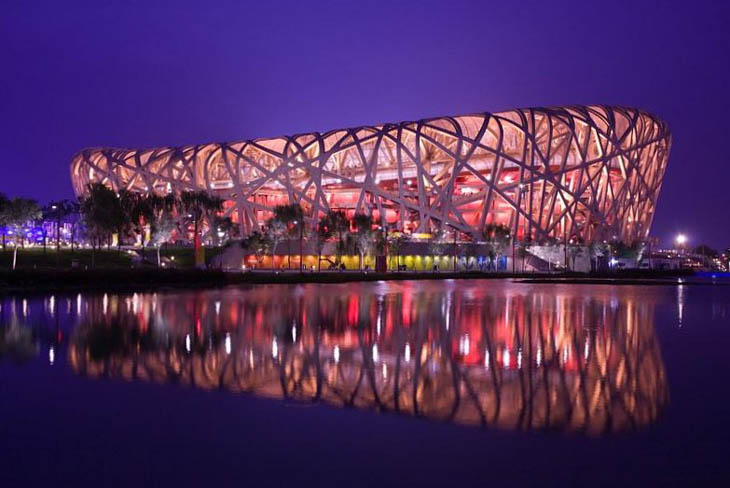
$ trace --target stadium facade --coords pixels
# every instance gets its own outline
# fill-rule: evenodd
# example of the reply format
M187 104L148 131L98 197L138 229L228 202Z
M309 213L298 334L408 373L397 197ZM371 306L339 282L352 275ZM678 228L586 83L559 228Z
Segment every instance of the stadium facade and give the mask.
M311 225L328 209L372 215L375 221L393 230L414 233L457 230L478 239L489 225L506 225L516 239L579 239L586 243L599 239L619 239L627 243L647 238L670 151L671 137L666 123L639 109L603 106L572 106L568 107L517 109L503 112L444 117L245 141L135 150L108 148L86 148L73 157L70 174L76 195L83 196L89 183L100 182L113 188L160 194L204 189L225 198L225 214L239 225L242 236L262 227L276 205L300 202Z

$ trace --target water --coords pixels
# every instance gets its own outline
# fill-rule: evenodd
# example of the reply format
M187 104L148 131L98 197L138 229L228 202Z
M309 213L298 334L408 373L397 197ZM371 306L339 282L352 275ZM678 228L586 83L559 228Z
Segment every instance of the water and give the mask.
M718 483L729 478L725 450L730 434L727 383L730 307L730 286L629 286L524 284L492 280L391 282L334 285L278 285L196 291L11 296L0 298L0 480L5 485L249 484L253 486L400 486L545 485L649 485Z

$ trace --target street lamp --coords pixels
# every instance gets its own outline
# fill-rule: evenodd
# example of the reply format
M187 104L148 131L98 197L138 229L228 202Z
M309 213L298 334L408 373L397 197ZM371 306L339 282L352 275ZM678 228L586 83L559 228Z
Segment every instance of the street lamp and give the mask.
M303 244L302 246L303 239L304 221L300 224L297 219L293 221L294 226L299 226L299 248L300 260L299 264L300 272L301 274L303 271Z
M687 239L688 240L686 235L682 233L681 233L676 236L675 241L678 246L683 246L687 243Z

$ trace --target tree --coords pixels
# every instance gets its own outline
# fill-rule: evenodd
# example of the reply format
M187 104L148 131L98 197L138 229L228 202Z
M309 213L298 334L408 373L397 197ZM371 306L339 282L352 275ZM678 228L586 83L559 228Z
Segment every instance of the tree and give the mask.
M154 218L154 205L160 197L152 194L144 195L137 193L135 197L131 199L131 207L129 210L129 215L133 232L139 237L141 251L144 253L146 228L149 226L151 232L151 224Z
M484 235L487 245L488 253L491 263L496 271L498 264L498 262L507 246L510 238L510 231L508 227L502 224L491 224L485 227Z
M443 257L448 251L449 247L449 241L447 236L443 229L438 229L433 235L428 244L428 252L433 256ZM434 270L437 268L434 266Z
M179 202L181 212L193 225L193 241L195 252L195 262L196 266L200 266L204 264L199 250L201 246L200 231L202 222L207 218L210 230L211 216L223 211L223 200L219 197L212 195L205 191L186 191L181 193Z
M263 233L255 231L249 235L240 242L243 249L253 252L258 262L260 262L262 256L265 255L269 248L269 242Z
M49 209L48 205L41 207L41 211L34 221L33 224L35 228L40 228L41 234L43 253L44 257L47 253L47 244L48 232L47 227L43 224L47 221L51 219L49 213Z
M230 217L213 216L212 221L212 227L211 231L213 243L217 246L225 244L230 237L230 235L235 228L235 225Z
M71 252L74 253L74 248L75 238L78 232L82 226L82 218L80 210L80 201L70 201L72 211L67 215L65 220L70 224L70 240Z
M274 265L274 257L275 257L278 244L288 235L288 229L285 223L275 217L271 217L266 223L264 233L265 238L269 243L271 258L271 268L273 271Z
M376 244L375 234L372 228L373 224L372 216L364 214L355 214L352 221L354 229L354 234L352 235L354 244L360 255L359 264L360 269L362 272L363 266L364 256L371 254Z
M584 244L581 238L574 238L569 241L567 248L567 252L570 263L570 269L575 271L575 264L576 260L579 256L583 255L585 248Z
M150 240L156 248L157 258L157 266L160 267L161 263L160 249L163 243L168 242L177 226L173 215L176 205L176 199L171 193L164 196L159 196L152 194L147 197L147 203L150 211L149 216L150 236Z
M333 233L329 225L329 221L327 215L320 216L320 218L316 229L313 229L311 235L313 241L318 255L318 261L317 263L318 271L321 271L321 256L325 243L332 237Z
M593 240L588 247L589 256L591 260L592 271L598 271L599 266L599 258L605 256L609 253L609 249L608 244L604 241L597 240Z
M8 215L7 210L9 203L8 198L2 193L0 193L0 227L2 227L2 243L3 251L7 250L6 249L6 237L8 222Z
M435 232L428 244L428 251L431 255L436 256L441 256L445 255L448 250L450 244L446 234L442 229Z
M707 260L711 260L720 254L714 249L705 244L701 244L694 248L693 253L697 255L701 256L703 261Z
M620 240L616 239L608 243L609 252L611 257L626 259L638 262L639 259L644 249L644 243L640 241L632 242L628 244Z
M400 256L402 251L410 241L410 236L402 232L396 232L388 235L388 243L389 249L396 253L396 259L397 269L400 270Z
M56 262L57 268L60 264L60 230L62 222L73 214L77 213L79 208L78 204L64 198L63 200L53 201L48 204L44 209L43 213L48 219L52 219L55 223L56 231L55 240L56 238ZM44 238L44 250L45 248L45 236Z
M532 239L528 236L521 240L517 242L517 254L519 258L520 256L521 262L521 272L525 273L525 260L530 254L530 248L532 244Z
M99 246L103 239L107 239L109 235L120 227L119 221L123 219L122 212L119 203L119 199L113 190L100 183L91 183L87 188L87 195L81 201L80 207L87 232L88 237L92 243L92 267L95 267L95 251L97 246Z
M296 203L285 205L277 205L274 209L274 215L272 218L285 227L285 231L283 237L287 238L288 267L291 269L291 238L295 236L299 236L303 233L304 227L303 209L300 205Z
M17 262L18 240L20 238L20 244L24 246L25 236L24 227L27 223L40 217L41 213L41 209L38 203L34 200L20 197L12 198L6 205L5 210L8 225L12 228L16 239L14 248L12 269L15 270Z
M139 193L123 189L116 194L118 202L118 206L119 210L116 221L117 241L117 250L120 254L123 242L127 235L128 235L139 226L139 218L135 223L135 214L137 214L137 210L141 205L143 198Z
M325 216L325 221L331 235L336 238L336 242L335 251L336 251L335 264L339 264L342 255L349 247L348 235L349 229L349 223L344 211L329 210Z

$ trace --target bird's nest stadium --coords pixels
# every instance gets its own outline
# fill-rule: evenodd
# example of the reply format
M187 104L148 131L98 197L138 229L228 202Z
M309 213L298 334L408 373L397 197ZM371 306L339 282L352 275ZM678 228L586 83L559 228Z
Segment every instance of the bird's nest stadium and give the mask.
M666 123L639 109L603 106L571 106L550 108L531 108L393 123L238 142L141 149L89 148L76 153L71 162L71 178L76 195L84 195L89 183L100 182L113 188L161 194L204 189L225 199L225 216L230 216L244 235L260 228L278 204L300 203L311 225L328 209L370 214L377 223L402 232L419 233L456 230L478 239L486 227L497 224L508 226L514 239L578 239L586 243L609 238L632 242L647 238L669 156L671 137Z

